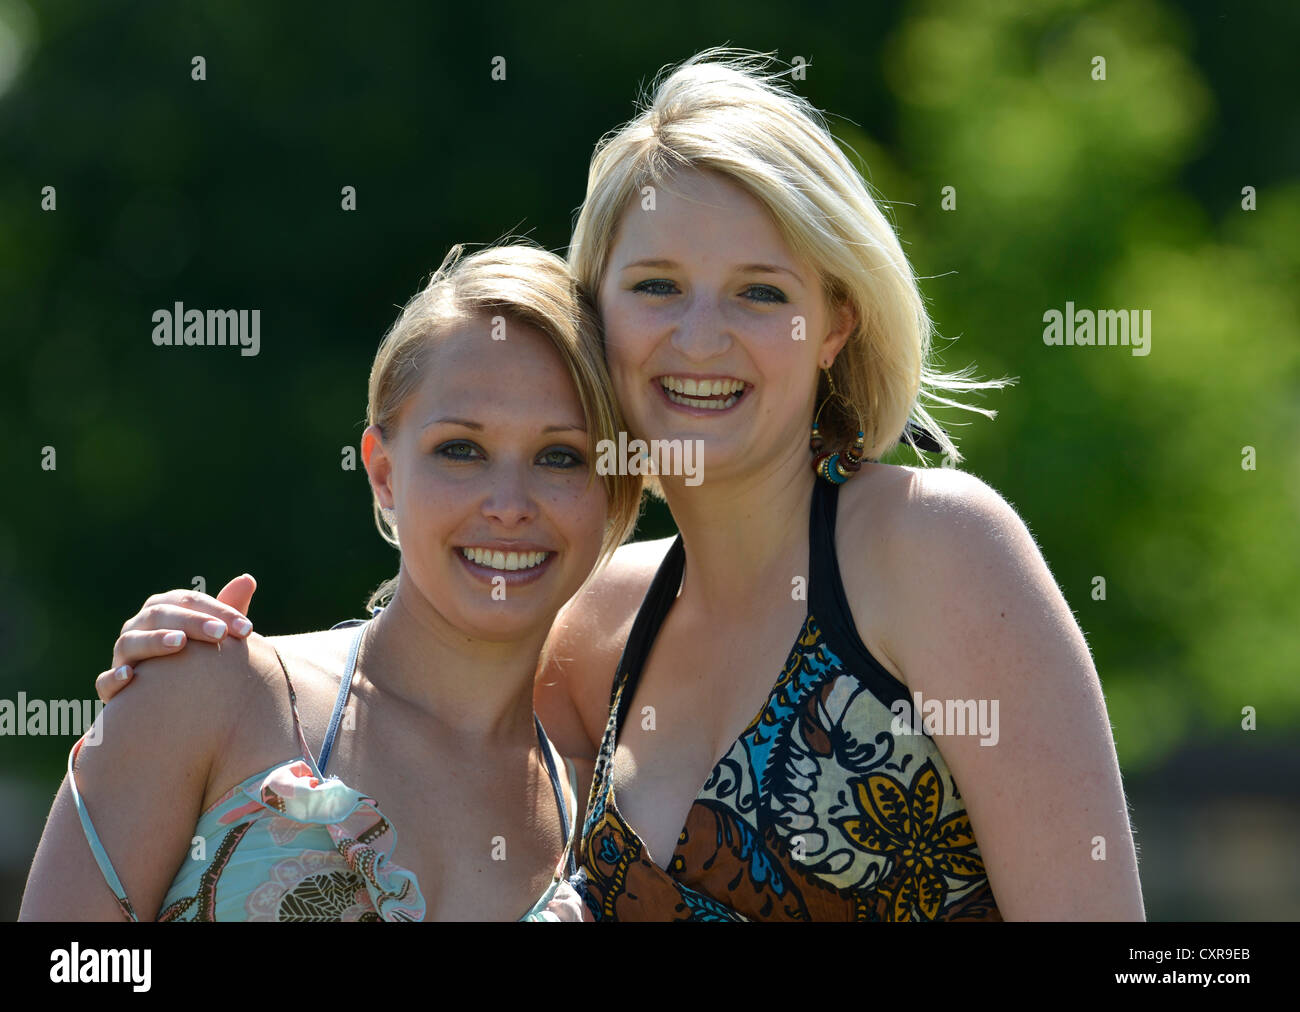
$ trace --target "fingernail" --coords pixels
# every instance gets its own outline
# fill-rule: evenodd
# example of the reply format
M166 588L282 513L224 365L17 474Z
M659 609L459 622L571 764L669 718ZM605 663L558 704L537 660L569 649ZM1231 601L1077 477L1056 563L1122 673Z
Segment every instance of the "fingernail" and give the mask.
M251 632L252 628L251 622L243 618L234 620L233 627L237 635L242 636L246 636Z
M181 645L184 640L184 634L177 631L173 631L165 634L162 638L163 645L169 647L176 647Z
M225 624L216 620L210 620L204 623L203 629L205 633L215 639L219 639L225 636L227 629Z
M114 671L114 679L118 681L124 681L128 679L131 673L129 666L123 665Z

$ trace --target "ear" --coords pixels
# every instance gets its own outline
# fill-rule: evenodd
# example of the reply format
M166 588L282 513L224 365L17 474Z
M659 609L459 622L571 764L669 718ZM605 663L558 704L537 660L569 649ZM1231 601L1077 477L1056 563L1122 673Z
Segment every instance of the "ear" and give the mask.
M395 503L392 486L393 463L385 446L381 429L376 424L365 428L361 443L361 451L364 465L373 491L381 506L385 508L393 508Z
M849 300L842 300L831 305L831 326L819 349L818 362L833 362L845 345L858 324L858 315Z

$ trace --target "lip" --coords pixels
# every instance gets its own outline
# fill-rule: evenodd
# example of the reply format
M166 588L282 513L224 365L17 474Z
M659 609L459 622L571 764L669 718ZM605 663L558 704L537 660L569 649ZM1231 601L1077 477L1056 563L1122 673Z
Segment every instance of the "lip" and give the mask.
M541 547L524 546L524 543L507 543L491 541L467 546L471 547L490 548L503 551L545 551L549 553L544 561L529 569L512 571L495 569L477 564L465 557L460 547L453 548L453 553L470 576L477 581L491 587L495 587L494 578L502 577L507 587L522 587L540 580L550 568L558 554L554 550Z
M464 548L483 548L506 552L555 552L552 547L538 543L521 541L497 540L475 541L456 546L457 551Z
M724 374L691 374L673 373L655 377L650 380L652 386L657 392L661 402L674 411L696 417L707 417L724 416L734 412L748 402L748 394L753 389L753 385L735 376ZM696 408L676 403L669 399L666 390L661 382L662 376L673 376L680 379L709 380L735 380L745 383L740 399L729 408Z

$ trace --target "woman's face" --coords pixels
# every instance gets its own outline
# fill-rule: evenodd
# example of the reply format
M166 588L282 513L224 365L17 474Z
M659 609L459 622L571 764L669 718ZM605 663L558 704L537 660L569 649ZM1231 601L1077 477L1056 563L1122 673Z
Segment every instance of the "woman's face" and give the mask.
M622 216L599 295L611 379L631 430L640 438L703 440L703 481L746 474L806 451L818 365L832 360L847 339L854 321L848 309L831 310L815 270L794 255L765 207L749 193L717 173L689 169L656 188L654 210L643 209L639 196L630 201Z
M402 595L415 594L456 628L478 639L503 641L548 628L559 609L580 587L598 558L608 511L603 480L587 483L590 465L587 429L577 391L557 350L541 332L520 322L506 320L505 340L493 340L490 318L483 316L461 325L430 348L419 386L404 405L391 439L385 442L376 426L366 429L362 453L380 504L395 509L402 554Z

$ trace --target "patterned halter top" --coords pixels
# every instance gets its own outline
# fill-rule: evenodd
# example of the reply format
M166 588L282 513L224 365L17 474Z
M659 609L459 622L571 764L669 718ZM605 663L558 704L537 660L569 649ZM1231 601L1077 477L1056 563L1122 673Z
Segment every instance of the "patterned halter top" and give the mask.
M638 835L617 810L612 774L617 741L650 648L680 588L685 558L680 534L667 553L637 615L614 680L609 718L597 760L579 850L589 916L596 920L924 921L935 920L1001 920L961 795L933 739L925 733L894 733L893 703L910 699L909 691L872 656L859 637L842 585L833 542L838 488L818 480L810 514L810 572L806 620L771 691L752 721L713 769L693 803L666 872L649 858Z

